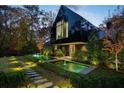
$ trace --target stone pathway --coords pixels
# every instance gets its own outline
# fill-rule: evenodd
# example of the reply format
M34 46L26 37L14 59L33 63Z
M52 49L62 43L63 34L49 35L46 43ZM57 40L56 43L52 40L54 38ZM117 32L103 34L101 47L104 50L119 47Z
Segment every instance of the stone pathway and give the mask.
M37 74L39 73L34 70L30 68L27 68L26 65L27 66L23 61L25 60L20 60L20 64L21 63L23 67L25 67L25 74L26 74L29 79L30 80L32 85L30 86L28 87L32 87L33 84L34 89L35 88L58 88L60 87L56 86L51 82L45 78L43 77L39 74Z
M33 83L35 87L38 88L58 88L58 86L56 86L51 82L45 78L44 78L39 74L35 71L31 69L27 69L26 68L25 73L27 76L32 82L32 85Z

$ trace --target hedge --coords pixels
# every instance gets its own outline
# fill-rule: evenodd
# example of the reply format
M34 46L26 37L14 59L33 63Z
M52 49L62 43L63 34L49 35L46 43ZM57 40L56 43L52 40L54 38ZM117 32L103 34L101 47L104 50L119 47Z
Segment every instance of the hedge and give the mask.
M71 79L72 84L74 84L74 86L81 88L83 87L88 88L123 88L124 86L124 77L120 77L116 76L106 77L107 76L103 77L99 77L85 76L77 77L79 76L73 78L71 77L70 81Z

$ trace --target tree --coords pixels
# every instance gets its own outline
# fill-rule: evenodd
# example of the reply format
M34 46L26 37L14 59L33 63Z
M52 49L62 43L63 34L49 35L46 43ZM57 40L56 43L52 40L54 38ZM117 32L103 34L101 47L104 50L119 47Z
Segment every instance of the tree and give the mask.
M89 38L87 45L88 55L88 60L91 62L95 62L95 64L100 63L98 62L102 60L99 60L102 58L101 54L102 46L103 48L101 41L99 39L98 32L94 29L93 29L90 37Z
M28 36L27 38L28 30L29 29L27 23L23 20L24 21L20 22L19 27L16 28L16 32L15 35L16 35L13 39L12 44L11 42L11 47L9 47L13 50L17 51L21 51L25 48L23 47L26 47L28 43Z
M106 38L103 40L104 48L103 50L108 51L111 53L114 53L115 55L115 61L116 71L118 71L118 55L121 51L122 47L122 45L119 41L118 43L116 42L117 43L112 43L111 40L110 40Z
M106 37L103 39L104 49L105 50L115 54L115 59L116 71L118 71L118 61L119 63L118 59L118 55L121 51L124 46L124 40L123 42L124 34L124 29L123 31L124 27L124 16L122 12L124 12L119 10L121 9L117 8L118 10L117 14L112 16L113 17L106 19L108 20L105 20L106 27L103 28L105 28L104 30L106 33Z
M44 43L42 39L40 38L38 38L37 42L36 40L36 45L39 51L40 51L40 53L43 48L44 47Z
M5 53L5 52L10 53L12 53L14 51L18 52L22 52L36 50L36 45L38 38L43 40L40 40L44 43L49 40L47 40L50 36L49 31L50 33L51 26L53 21L52 12L47 12L43 10L40 9L39 6L35 6L35 5L30 6L26 5L28 6L17 6L19 7L11 6L0 6L0 40L0 53L1 55Z

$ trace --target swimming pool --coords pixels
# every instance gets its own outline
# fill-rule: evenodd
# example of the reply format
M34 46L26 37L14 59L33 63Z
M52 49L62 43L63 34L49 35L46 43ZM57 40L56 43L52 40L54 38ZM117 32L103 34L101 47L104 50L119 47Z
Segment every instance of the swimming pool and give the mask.
M79 73L85 69L89 68L89 66L85 64L73 62L71 61L67 61L61 60L63 61L57 61L52 64L54 64L59 67L65 70L73 72Z

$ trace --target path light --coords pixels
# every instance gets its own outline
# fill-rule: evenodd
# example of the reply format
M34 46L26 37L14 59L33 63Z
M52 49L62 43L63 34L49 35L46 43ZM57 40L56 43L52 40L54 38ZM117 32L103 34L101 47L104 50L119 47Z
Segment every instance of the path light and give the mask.
M20 62L17 61L11 61L10 64L16 64Z
M15 68L10 68L10 70L15 71L22 71L24 69L21 67L17 67Z
M35 57L37 57L37 55L35 54L32 55Z

